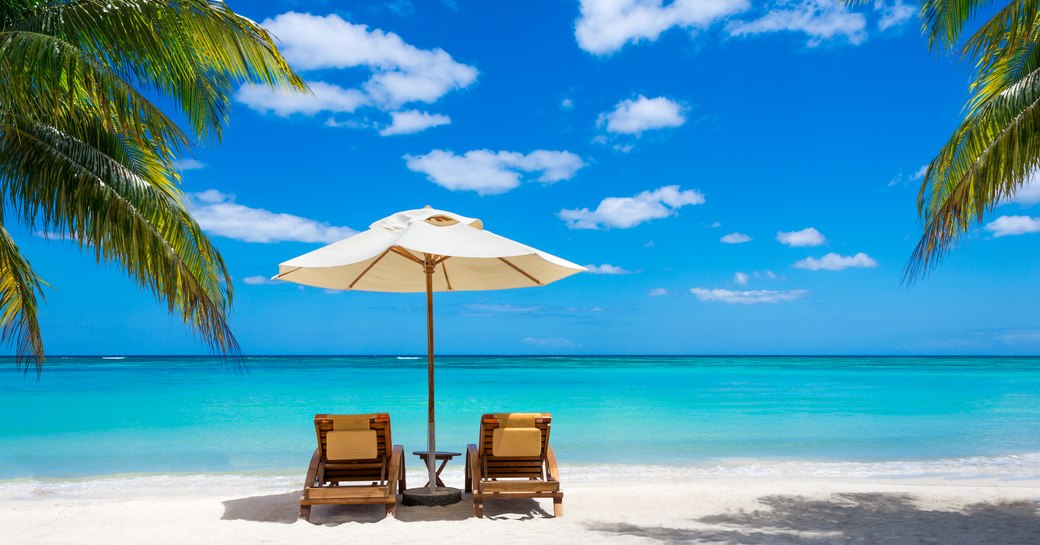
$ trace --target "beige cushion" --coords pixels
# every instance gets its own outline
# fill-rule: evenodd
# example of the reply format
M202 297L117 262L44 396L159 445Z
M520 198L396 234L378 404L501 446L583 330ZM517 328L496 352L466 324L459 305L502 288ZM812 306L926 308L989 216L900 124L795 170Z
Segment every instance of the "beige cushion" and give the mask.
M533 428L536 424L536 419L542 417L542 413L499 413L493 415L499 422L499 427L504 428Z
M362 460L368 460L377 458L378 454L377 431L373 430L351 430L347 431L329 431L326 436L326 455L328 460L333 461Z
M492 445L492 452L493 456L514 457L530 457L541 456L541 431L537 428L497 428L493 430Z
M333 415L329 417L333 420L333 429L336 431L363 430L369 430L371 425L371 415Z

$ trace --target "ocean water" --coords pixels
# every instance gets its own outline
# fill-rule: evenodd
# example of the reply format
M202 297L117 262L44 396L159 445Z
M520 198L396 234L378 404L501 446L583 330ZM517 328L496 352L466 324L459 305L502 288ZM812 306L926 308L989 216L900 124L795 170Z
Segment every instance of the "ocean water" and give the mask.
M792 357L440 357L437 362L438 449L461 451L476 438L482 412L549 411L554 415L551 441L563 466L574 472L611 468L615 473L649 465L664 471L883 475L924 474L1035 476L1040 469L1040 358ZM0 478L71 478L130 473L187 473L202 472L302 474L314 447L314 413L390 412L395 443L403 443L407 452L425 448L426 360L392 357L250 357L242 371L213 358L132 357L111 360L97 357L50 358L41 378L17 371L9 360L0 369Z

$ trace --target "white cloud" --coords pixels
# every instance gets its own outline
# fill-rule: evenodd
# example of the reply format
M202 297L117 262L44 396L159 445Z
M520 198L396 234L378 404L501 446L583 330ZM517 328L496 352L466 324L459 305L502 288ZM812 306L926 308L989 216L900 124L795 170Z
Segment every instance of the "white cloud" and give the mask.
M618 275L631 274L634 273L621 267L609 264L598 265L590 264L585 266L590 274L605 275Z
M248 242L269 243L286 241L331 243L353 235L357 232L347 227L334 226L321 222L289 214L272 212L264 209L253 208L235 203L233 196L212 189L203 192L188 194L187 208L203 229L211 234Z
M827 270L836 271L843 270L847 268L874 268L879 265L873 258L862 252L860 252L852 256L843 256L836 253L829 253L820 258L808 257L795 263L793 267L801 269L812 270Z
M743 233L738 232L734 232L723 236L720 238L720 242L727 244L740 244L750 242L753 238Z
M819 231L812 227L808 227L799 231L783 232L778 232L776 236L776 240L790 247L805 247L818 246L825 243L825 238Z
M580 4L580 15L575 27L575 35L580 48L594 54L609 54L621 49L626 43L634 43L644 40L655 41L662 32L674 27L689 29L706 28L713 23L730 15L746 10L749 6L748 0L674 0L666 5L664 0L582 0Z
M547 348L577 348L582 345L571 339L563 338L544 338L528 337L523 339L523 343L528 345Z
M259 275L242 278L244 283L250 285L267 285L280 283L265 276Z
M634 99L626 99L618 103L612 111L600 114L597 121L597 126L604 127L608 132L615 133L639 135L643 132L649 130L678 127L684 124L686 120L681 105L665 97L648 98L641 95Z
M861 44L866 38L866 18L863 14L849 12L842 3L826 0L803 0L797 3L781 3L773 6L760 18L748 21L736 21L728 25L728 32L734 36L740 36L783 31L803 32L809 36L808 46L817 46L823 41L843 36L851 44Z
M668 289L661 287L657 288L652 288L647 294L652 297L657 297L669 295L671 293Z
M734 275L734 281L733 279L734 284L742 286L747 285L750 278L748 274L741 272L736 272Z
M995 220L986 224L985 229L993 234L994 237L1012 236L1040 232L1040 218L1025 216L1009 216L1005 215L999 217Z
M570 98L565 98L560 102L560 107L566 110L569 110L574 108L574 101Z
M537 182L551 183L572 178L585 164L579 156L570 152L538 150L525 155L517 152L502 151L494 152L485 149L469 151L460 156L446 150L434 150L427 154L418 156L404 155L409 170L425 173L432 182L453 191L463 190L474 191L482 195L503 193L518 187L521 182L521 173L538 173Z
M432 114L425 112L414 110L391 112L392 123L379 131L379 134L385 136L403 134L409 134L422 131L428 128L450 124L451 120L449 116L438 114Z
M338 113L351 113L361 107L369 104L369 98L356 89L346 89L337 85L319 81L307 82L312 92L310 95L289 90L251 84L244 85L236 92L235 99L253 109L262 112L269 112L284 117L294 114L311 116L323 111Z
M321 81L308 81L314 96L250 85L241 86L235 98L253 109L282 116L295 114L314 115L320 112L349 113L366 106L392 111L412 102L433 103L452 91L468 87L477 79L477 68L456 61L443 49L421 49L407 43L397 34L346 21L337 15L319 16L305 13L287 12L261 23L279 39L280 50L292 66L301 71L363 69L370 75L358 88L347 88Z
M722 226L722 223L718 221L716 221L708 225L709 228L717 228Z
M708 302L720 302L730 304L750 304L773 303L795 300L809 295L808 290L759 290L737 291L722 289L693 288L689 290L701 301Z
M880 14L880 18L878 22L878 28L883 31L900 25L915 17L917 13L917 8L912 5L904 4L901 0L897 0L891 4L887 4L879 0L875 4L875 8Z
M206 165L197 159L189 158L174 161L174 168L179 171L203 169Z
M1034 172L1015 192L1009 201L1017 203L1021 205L1028 206L1034 205L1040 202L1040 173Z
M928 166L927 164L921 166L918 170L913 173L910 178L911 181L919 180L923 179L927 172Z
M678 185L660 187L652 191L645 191L633 197L609 197L602 200L594 211L587 208L570 210L566 209L559 211L558 216L567 222L569 229L629 228L650 220L676 215L679 208L689 205L697 205L705 203L705 197L697 190L680 190Z

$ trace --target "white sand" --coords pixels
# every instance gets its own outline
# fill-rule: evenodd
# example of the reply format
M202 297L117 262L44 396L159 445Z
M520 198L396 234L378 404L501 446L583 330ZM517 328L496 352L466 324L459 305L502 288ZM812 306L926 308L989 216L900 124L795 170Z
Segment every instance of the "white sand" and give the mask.
M83 481L0 481L0 544L244 544L489 543L625 543L800 544L832 544L1040 545L1040 475L1035 479L926 478L887 480L863 478L668 476L659 471L643 483L630 472L593 479L578 472L564 478L566 516L553 520L550 500L488 503L486 519L474 519L469 501L445 508L398 507L398 519L382 519L381 507L315 506L311 523L296 520L298 489L296 477L196 476L115 477Z

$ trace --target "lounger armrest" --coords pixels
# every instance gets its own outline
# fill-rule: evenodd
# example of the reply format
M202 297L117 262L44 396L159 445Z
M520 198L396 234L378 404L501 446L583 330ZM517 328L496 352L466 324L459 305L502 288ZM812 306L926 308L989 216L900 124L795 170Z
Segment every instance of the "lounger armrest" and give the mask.
M481 465L479 457L479 452L476 444L469 444L467 448L467 459L469 467L466 468L467 474L467 484L469 485L470 491L479 490L481 479Z
M314 486L317 478L318 468L321 460L320 451L320 447L315 449L313 456L309 465L305 479L304 488L310 488Z
M547 446L546 457L547 471L549 480L559 482L559 472L556 458L552 446Z
M400 479L403 469L402 465L404 453L403 455L403 445L393 445L387 478L389 482L389 492L391 497L396 496L398 483Z

